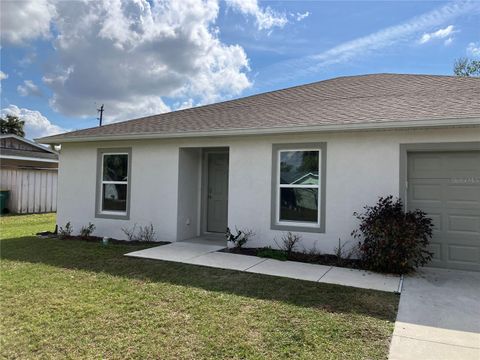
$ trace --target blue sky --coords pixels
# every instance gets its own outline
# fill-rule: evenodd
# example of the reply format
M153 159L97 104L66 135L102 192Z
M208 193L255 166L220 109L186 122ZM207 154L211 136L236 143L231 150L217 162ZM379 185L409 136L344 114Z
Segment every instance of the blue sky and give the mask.
M480 58L480 2L400 1L368 2L280 1L232 0L228 2L189 0L173 2L138 0L134 2L108 0L89 2L38 0L34 2L2 2L1 95L1 112L15 114L27 120L27 137L43 136L61 131L96 126L96 106L105 102L106 122L119 121L161 112L219 101L339 76L384 72L396 73L451 74L455 58L465 57Z

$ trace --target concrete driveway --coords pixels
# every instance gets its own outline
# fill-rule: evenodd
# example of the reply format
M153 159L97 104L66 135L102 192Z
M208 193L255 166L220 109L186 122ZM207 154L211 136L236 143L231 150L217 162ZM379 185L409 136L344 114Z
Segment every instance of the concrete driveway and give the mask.
M461 360L465 359L480 360L480 273L434 269L425 269L414 276L406 277L404 281L395 328L390 349L389 360L412 359L432 360L451 359Z

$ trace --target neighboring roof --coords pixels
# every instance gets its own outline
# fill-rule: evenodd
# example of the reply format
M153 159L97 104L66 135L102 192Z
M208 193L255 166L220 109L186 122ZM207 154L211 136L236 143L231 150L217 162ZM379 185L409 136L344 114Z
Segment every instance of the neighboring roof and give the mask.
M27 161L52 162L58 162L58 153L55 151L32 141L13 134L9 134L7 135L0 135L0 159L26 160ZM10 139L14 141L4 141Z
M374 74L370 75L342 77L251 96L234 100L137 119L38 139L41 143L58 143L76 141L108 140L142 138L159 138L271 133L379 128L445 126L464 125L469 124L480 125L480 78L427 75Z

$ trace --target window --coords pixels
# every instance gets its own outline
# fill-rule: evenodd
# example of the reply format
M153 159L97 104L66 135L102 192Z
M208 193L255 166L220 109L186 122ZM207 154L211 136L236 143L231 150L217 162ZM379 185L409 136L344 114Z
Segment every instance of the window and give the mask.
M129 195L130 149L116 149L114 150L99 150L99 179L97 191L97 217L128 218Z
M322 178L324 166L324 158L325 144L300 144L295 145L274 145L273 163L273 179L272 184L274 188L272 192L272 228L285 230L312 231L322 231L324 227L323 217L324 213L323 207L324 199L323 194L324 182Z

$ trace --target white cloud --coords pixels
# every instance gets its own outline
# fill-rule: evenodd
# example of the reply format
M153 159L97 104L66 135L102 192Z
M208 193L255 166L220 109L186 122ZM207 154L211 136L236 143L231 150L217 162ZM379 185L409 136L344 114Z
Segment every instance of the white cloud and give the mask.
M309 11L304 12L306 13L301 13L297 12L295 16L295 17L297 21L301 21L310 15Z
M24 85L18 85L17 87L17 91L20 96L43 96L42 92L37 85L34 84L32 80L25 80L23 84Z
M2 42L10 43L20 45L24 44L26 41L38 38L44 38L50 36L50 23L55 14L55 6L47 0L20 0L18 1L2 1L0 14L1 32L1 38Z
M32 139L45 136L52 135L60 133L67 131L67 130L50 122L49 120L38 111L36 111L24 108L20 108L15 105L9 105L8 107L1 109L1 116L12 115L16 116L25 122L25 129L26 137Z
M480 2L453 2L421 15L398 25L392 26L359 38L343 43L318 54L281 62L273 65L261 73L261 79L256 80L266 84L271 84L276 82L297 79L302 76L315 72L327 66L347 62L371 54L376 54L382 49L406 42L418 37L419 33L423 32L434 27L440 26L449 21L463 15L469 15L480 12Z
M450 38L451 40L451 36L455 31L453 24L448 26L442 29L436 30L438 31L428 33L424 33L418 42L421 44L424 44L431 41L431 40L438 39Z
M0 70L0 95L2 91L1 81L2 81L8 78L9 77L8 74L7 74Z
M467 47L467 54L474 57L480 57L480 42L470 42Z
M163 101L167 97L181 102L191 98L197 103L206 103L237 95L251 85L246 73L249 69L247 55L241 46L221 43L214 25L219 11L217 0L148 1L104 0L79 2L56 2L56 14L55 27L57 35L54 41L56 56L50 63L42 81L54 92L49 102L54 109L68 116L95 116L96 103L105 103L105 121L115 121L167 111L169 107Z
M409 39L425 29L437 26L442 23L463 14L467 14L474 10L479 11L480 7L478 3L461 3L459 2L446 5L440 8L414 18L404 23L384 29L366 36L344 43L314 57L319 63L319 65L324 65L341 62L390 46ZM438 30L439 36L445 37L453 31L453 26L449 25L447 28Z
M177 111L178 110L182 110L194 107L195 106L196 106L193 99L188 99L182 102L176 102L173 106L173 110Z
M277 12L273 10L269 7L263 8L260 7L257 0L227 0L227 5L245 15L254 17L258 30L269 30L275 27L283 28L288 22L286 15Z
M453 39L454 38L450 37L448 38L444 41L444 45L447 46L451 45L452 41L453 43Z

